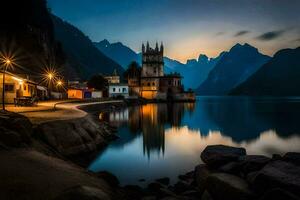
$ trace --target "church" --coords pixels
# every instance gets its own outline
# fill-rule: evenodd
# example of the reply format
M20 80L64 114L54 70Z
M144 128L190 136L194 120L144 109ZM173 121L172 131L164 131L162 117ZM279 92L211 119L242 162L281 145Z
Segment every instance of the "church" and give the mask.
M143 98L153 100L182 100L191 101L195 100L195 96L193 92L189 91L185 92L181 80L183 77L178 73L164 74L164 59L163 61L164 54L164 47L161 42L160 48L157 42L154 49L150 47L148 41L146 45L142 44L142 67L140 71L132 77L128 77L128 84L131 95L137 95Z

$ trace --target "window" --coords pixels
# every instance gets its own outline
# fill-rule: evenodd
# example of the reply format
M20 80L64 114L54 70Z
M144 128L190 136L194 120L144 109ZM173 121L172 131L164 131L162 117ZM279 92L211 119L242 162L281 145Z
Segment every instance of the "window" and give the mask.
M121 92L121 89L119 87L119 92Z
M116 90L116 88L113 88L113 92L117 91Z
M170 81L169 79L168 84L171 85L172 83L171 79Z
M126 92L126 88L123 88L123 91L121 92L125 93Z
M154 73L156 73L156 67L154 67Z
M27 89L25 83L23 86L23 90L26 90Z
M14 84L5 84L5 91L10 92L14 92Z
M150 86L150 82L149 81L147 85Z
M155 86L155 82L152 82L152 86Z

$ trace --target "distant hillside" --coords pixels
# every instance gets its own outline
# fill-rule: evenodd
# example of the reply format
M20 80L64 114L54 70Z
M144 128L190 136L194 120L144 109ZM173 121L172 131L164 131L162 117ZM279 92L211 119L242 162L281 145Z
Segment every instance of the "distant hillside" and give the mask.
M224 53L222 57L215 66L210 72L207 78L200 86L196 91L198 95L226 95L230 90L238 85L245 80L254 73L264 64L270 59L270 57L259 53L257 49L246 43L245 45L237 44L231 48L229 52Z
M255 73L244 82L231 91L230 94L235 95L250 95L273 96L300 96L300 92L299 88L300 84L300 47L294 49L286 49L278 51L270 61L265 64Z
M132 50L128 47L119 42L115 43L109 43L109 41L105 39L99 42L94 42L94 45L103 53L108 57L112 59L120 65L125 69L127 69L128 65L133 61L137 61L139 59L137 53Z
M197 88L206 78L210 70L214 67L217 62L222 56L224 54L220 54L217 58L213 58L209 59L204 55L200 55L198 60L188 61L186 65L176 60L164 56L165 68L165 73L177 72L181 73L184 78L183 83L186 88ZM120 64L125 70L131 62L135 61L141 65L141 53L137 53L128 47L124 45L120 42L115 43L111 43L106 39L99 42L94 42L94 45L102 52L107 56L112 59L116 62Z
M114 61L106 56L96 48L88 37L82 33L79 29L55 16L52 16L54 27L55 38L61 42L62 46L67 58L66 70L68 73L66 75L68 79L87 79L93 75L99 73L108 74L112 73L115 68L119 73L123 73L123 68L118 64Z
M186 64L178 65L174 70L178 72L184 77L183 82L186 88L190 88L195 89L206 79L208 75L211 70L223 56L222 52L218 57L214 58L209 58L205 55L200 54L198 60L194 59L188 60Z

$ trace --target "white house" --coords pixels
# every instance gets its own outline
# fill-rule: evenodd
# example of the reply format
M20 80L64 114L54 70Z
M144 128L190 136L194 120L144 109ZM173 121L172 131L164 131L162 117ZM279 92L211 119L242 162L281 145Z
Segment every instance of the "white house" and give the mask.
M108 93L109 91L109 97L125 96L123 97L127 98L129 95L129 91L128 84L122 83L117 83L115 84L109 84L109 88Z

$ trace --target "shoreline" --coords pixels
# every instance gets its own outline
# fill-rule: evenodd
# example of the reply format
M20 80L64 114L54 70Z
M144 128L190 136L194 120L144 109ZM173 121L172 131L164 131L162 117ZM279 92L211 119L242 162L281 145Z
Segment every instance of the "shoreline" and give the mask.
M271 158L260 156L247 156L246 151L241 148L208 146L202 153L201 157L205 164L196 165L194 170L183 175L178 175L179 181L171 186L169 177L160 178L151 183L145 188L135 185L120 186L119 179L109 172L92 172L83 167L85 162L75 157L84 158L88 155L92 156L92 152L99 154L100 150L106 146L110 140L115 139L113 132L114 128L105 123L99 123L95 114L101 110L105 112L125 107L129 105L123 102L106 103L106 104L71 105L59 106L57 110L60 114L62 109L80 110L85 113L84 117L62 120L54 120L41 123L32 123L24 116L14 113L0 113L0 126L7 134L0 137L0 159L8 165L0 165L0 177L4 180L0 184L1 189L0 199L14 198L15 199L41 199L42 193L51 191L47 199L67 199L74 194L88 199L95 194L96 200L99 196L106 197L98 199L186 199L211 199L215 200L232 199L255 199L269 195L279 194L284 196L284 199L296 199L300 188L299 174L300 153L288 153L283 156L275 155ZM284 175L284 179L277 178L276 174L268 173L273 170L279 170ZM261 176L276 179L273 185L267 186L268 178L260 179ZM24 182L14 182L16 178L21 178ZM263 193L259 187L267 187ZM24 189L25 185L30 185L30 188ZM94 113L89 113L88 110L94 110ZM280 186L280 191L275 189ZM248 174L254 174L248 178Z

